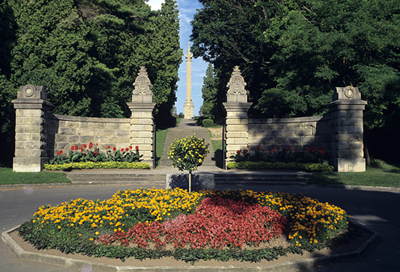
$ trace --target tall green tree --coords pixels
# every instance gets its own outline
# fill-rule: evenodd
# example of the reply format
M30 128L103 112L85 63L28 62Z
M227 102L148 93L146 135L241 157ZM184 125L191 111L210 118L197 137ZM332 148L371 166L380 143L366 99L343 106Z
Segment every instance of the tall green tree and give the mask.
M203 116L204 115L209 115L213 116L217 115L220 109L220 108L217 103L218 83L219 82L212 65L210 62L207 68L205 77L203 79L202 93L203 103L201 108Z
M3 39L0 45L0 118L1 133L11 144L13 132L13 119L14 113L11 102L16 96L19 86L29 84L45 86L49 100L54 106L53 113L80 116L115 117L130 117L130 112L126 102L130 101L133 88L133 84L141 65L146 67L153 85L154 98L157 103L156 119L167 119L172 123L172 110L176 97L179 64L183 53L179 47L179 21L176 1L167 0L160 11L151 11L145 0L39 0L35 1L25 0L5 0L0 3L0 33Z
M192 22L193 32L191 38L193 42L192 50L195 57L202 57L213 64L220 79L219 89L217 98L219 103L223 100L230 74L234 65L239 65L246 81L253 107L250 114L274 117L287 117L320 114L326 111L326 104L331 101L332 90L338 86L354 85L360 88L363 97L368 103L365 115L365 122L368 128L384 126L398 114L400 108L398 91L400 79L399 67L400 39L400 2L392 0L320 0L256 1L246 0L240 1L200 0L204 7L196 13Z
M179 36L179 12L176 0L165 0L161 7L159 14L153 21L151 26L155 29L148 37L149 50L141 57L146 58L149 68L149 75L154 85L152 90L154 95L154 99L156 103L155 117L158 127L174 125L176 122L173 116L173 108L176 98L177 83L179 79L178 74L178 70L182 59L183 53L180 47Z

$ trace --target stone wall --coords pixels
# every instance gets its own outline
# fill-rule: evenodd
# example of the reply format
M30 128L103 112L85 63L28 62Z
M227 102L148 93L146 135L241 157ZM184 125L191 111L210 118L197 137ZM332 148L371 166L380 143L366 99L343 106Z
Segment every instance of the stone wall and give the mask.
M15 155L13 161L13 170L17 172L38 172L42 170L45 162L51 157L55 156L58 151L63 150L65 154L70 150L71 146L85 144L89 146L90 142L97 145L102 152L109 145L118 149L138 146L139 152L143 156L142 161L151 165L153 161L153 131L154 127L152 114L155 104L153 100L152 85L148 77L145 67L141 67L137 77L133 85L132 102L126 102L132 113L130 119L107 118L79 117L57 115L49 113L53 106L47 99L44 87L31 85L21 86L16 99L12 101L16 112L16 123L15 136L16 142Z
M249 119L248 124L248 142L250 146L260 146L261 149L269 150L273 149L278 145L284 147L290 146L294 149L302 150L304 148L315 147L319 148L324 147L328 149L330 148L331 135L331 122L330 115L328 114L324 116L303 117L295 118L281 118L259 119Z
M130 143L130 119L110 118L76 117L70 116L48 114L47 123L47 135L48 133L47 155L50 157L54 157L59 150L68 151L72 145L79 145L84 144L88 145L91 141L94 145L97 143L99 148L104 151L107 146L109 145L118 149L129 147ZM140 150L140 144L134 144L139 146Z
M245 149L248 145L251 149L258 146L262 149L270 150L279 145L285 148L290 145L294 149L301 150L305 148L315 147L319 148L324 147L330 156L330 164L339 172L365 172L365 163L363 147L363 112L367 103L361 99L361 94L357 88L350 86L336 88L329 107L329 113L323 116L293 118L249 119L247 113L252 104L247 101L248 92L245 88L246 84L237 65L233 70L231 78L228 84L227 101L223 103L226 111L225 143L226 157L225 165L232 160L237 150Z

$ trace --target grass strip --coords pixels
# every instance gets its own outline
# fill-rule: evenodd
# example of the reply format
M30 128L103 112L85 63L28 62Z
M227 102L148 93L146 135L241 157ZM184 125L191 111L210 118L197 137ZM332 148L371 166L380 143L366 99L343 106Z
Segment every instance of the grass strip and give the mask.
M168 129L164 129L162 130L157 130L156 133L156 165L158 166L162 156L166 138L167 137Z
M28 184L36 184L57 183L72 183L67 177L65 173L38 172L13 172L12 168L0 167L0 174L1 178L0 181L0 185Z
M381 167L367 167L366 172L341 172L319 173L313 173L308 182L308 185L313 184L340 185L346 185L367 186L390 187L400 187L400 168L395 166L384 163Z

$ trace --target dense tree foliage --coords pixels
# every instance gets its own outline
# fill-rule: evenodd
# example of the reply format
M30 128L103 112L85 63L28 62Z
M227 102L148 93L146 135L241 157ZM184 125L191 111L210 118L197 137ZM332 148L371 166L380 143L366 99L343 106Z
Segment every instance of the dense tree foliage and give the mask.
M126 103L130 101L134 81L141 65L146 67L153 85L154 100L157 104L156 111L156 122L165 125L166 122L172 122L172 111L176 96L179 63L181 63L182 51L179 47L179 21L176 0L166 0L160 11L151 11L145 0L39 0L35 1L23 0L5 0L0 3L0 33L2 40L0 47L0 124L2 136L10 140L13 112L11 100L15 98L19 86L30 84L46 87L48 99L54 106L54 113L81 116L114 117L129 117L130 113Z
M400 103L400 2L395 0L297 0L277 1L265 0L261 1L245 0L200 0L204 7L196 13L192 22L193 30L191 38L193 42L192 51L195 57L200 57L213 64L220 81L216 103L220 104L225 96L226 86L234 66L239 65L246 81L253 107L250 113L255 116L285 117L321 114L327 110L326 105L330 102L334 88L350 85L359 87L362 94L362 98L368 102L365 118L367 128L371 128L389 125L399 115Z
M216 99L218 91L218 79L215 74L213 67L211 63L210 62L207 68L205 77L203 79L202 93L203 103L201 109L203 115L214 116L218 115L218 111L222 110L221 109L216 103Z

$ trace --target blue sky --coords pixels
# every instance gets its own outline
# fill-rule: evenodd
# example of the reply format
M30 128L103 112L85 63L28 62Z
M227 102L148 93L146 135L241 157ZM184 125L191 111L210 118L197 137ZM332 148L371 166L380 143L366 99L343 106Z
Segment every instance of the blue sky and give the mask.
M184 54L186 54L189 40L192 30L190 23L197 9L202 8L202 5L196 0L177 0L179 12L180 24L180 45L183 50ZM196 59L192 59L192 99L194 106L194 116L198 116L200 108L203 102L201 90L206 70L208 63L204 62L200 57ZM179 70L179 76L180 80L178 83L177 100L175 104L178 113L184 112L183 106L186 99L186 60L184 55L182 59L183 61ZM164 0L149 0L148 3L154 11L155 10L160 9Z

